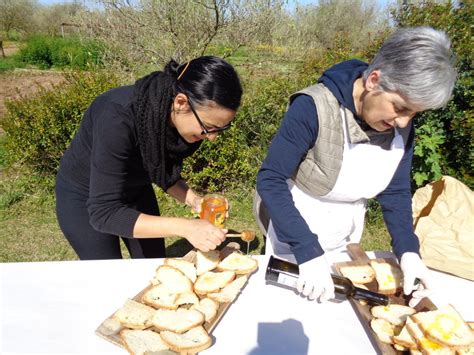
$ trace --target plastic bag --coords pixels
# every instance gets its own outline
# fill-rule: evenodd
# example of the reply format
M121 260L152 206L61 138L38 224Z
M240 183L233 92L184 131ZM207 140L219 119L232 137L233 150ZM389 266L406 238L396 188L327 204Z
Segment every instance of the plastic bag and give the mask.
M443 176L441 179L417 190L413 197L413 213L415 232L420 241L420 254L426 265L434 269L453 274L467 279L474 280L474 192L461 182L449 176Z

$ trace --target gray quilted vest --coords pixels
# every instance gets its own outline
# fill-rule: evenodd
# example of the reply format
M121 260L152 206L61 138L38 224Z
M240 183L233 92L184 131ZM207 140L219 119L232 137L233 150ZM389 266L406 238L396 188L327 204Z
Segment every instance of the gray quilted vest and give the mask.
M297 92L290 97L290 103L299 95L304 94L312 97L316 105L319 130L315 144L307 153L305 158L293 175L292 179L298 187L310 196L319 197L328 194L334 187L342 164L344 141L341 112L341 106L333 94L322 84L316 84ZM344 109L349 136L349 142L353 144L362 143L368 143L380 146L385 149L389 149L394 136L394 131L378 132L371 130L365 132L356 121L351 111L346 108ZM270 218L257 192L254 194L254 214L261 230L266 235ZM405 142L408 140L409 126L405 129L398 129Z

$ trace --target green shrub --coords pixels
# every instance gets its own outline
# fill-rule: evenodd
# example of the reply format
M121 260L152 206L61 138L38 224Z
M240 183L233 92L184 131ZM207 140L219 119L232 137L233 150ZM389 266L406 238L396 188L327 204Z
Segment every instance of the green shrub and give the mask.
M26 166L39 176L43 177L50 181L56 173L60 157L72 138L82 118L83 113L96 96L113 87L118 86L118 80L115 76L105 72L93 73L66 73L67 84L62 84L49 91L41 90L39 94L32 98L24 98L14 101L6 101L8 112L6 116L0 123L6 133L5 150L6 159L9 164L18 163Z
M255 186L256 176L271 140L279 127L287 105L289 95L303 87L292 76L282 75L276 75L269 78L253 81L249 79L244 84L244 95L242 105L238 112L231 129L221 135L215 143L206 141L195 155L187 159L183 170L183 174L191 184L199 189L209 191L221 191L225 189L231 189L239 186L251 189Z
M16 68L21 68L25 67L25 63L22 62L17 59L17 57L13 56L12 57L2 58L0 56L0 73L15 69Z
M90 40L85 40L75 37L69 37L65 38L40 35L34 35L28 39L25 45L20 50L18 56L20 60L26 63L36 65L43 69L54 67L63 68L67 67L77 69L87 69L92 66L102 66L102 55L104 48L100 43Z
M443 3L428 1L419 5L409 4L392 12L396 22L400 27L411 26L429 26L446 31L452 42L452 47L456 57L456 65L458 72L458 79L454 90L452 99L444 109L426 112L416 117L417 135L413 170L416 186L421 186L427 182L435 180L444 174L452 176L462 181L472 188L474 187L474 150L473 143L474 121L474 65L472 59L474 55L474 46L472 46L472 25L474 21L474 1L461 1L456 5L450 1Z

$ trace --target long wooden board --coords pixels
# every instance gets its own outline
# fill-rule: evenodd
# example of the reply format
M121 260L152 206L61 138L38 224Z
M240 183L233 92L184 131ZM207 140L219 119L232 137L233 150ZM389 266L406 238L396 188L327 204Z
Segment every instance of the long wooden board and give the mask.
M381 342L370 326L370 323L373 317L370 311L371 305L363 305L357 300L350 299L350 302L362 324L370 336L370 340L374 345L379 353L384 354L395 355L402 354L402 352L398 351L391 345ZM349 254L353 260L348 262L342 262L334 264L337 272L341 275L340 268L344 266L352 266L369 265L369 260L376 260L382 262L386 262L398 267L399 267L396 258L382 258L370 259L362 249L359 244L349 244L347 247ZM397 304L408 305L409 297L403 296L403 291L399 291L398 293L389 296L391 304ZM415 308L417 312L424 311L434 310L438 308L427 298L424 298ZM377 282L373 281L364 285L371 291L377 292L378 288Z
M97 335L114 344L120 347L125 348L125 347L119 334L122 329L125 329L119 323L112 318L113 314L112 314L101 323L95 332ZM203 326L207 331L210 334L216 326L231 304L232 303L220 303L217 314L213 321L204 323ZM240 246L238 243L232 242L224 247L221 251L221 260L234 251L239 250ZM183 257L183 259L194 263L196 256L196 251L192 250ZM143 294L148 288L150 286L146 286L145 288L135 295L132 299L138 302L141 302L141 298ZM178 353L168 350L167 351L155 352L154 354L159 355L176 354Z

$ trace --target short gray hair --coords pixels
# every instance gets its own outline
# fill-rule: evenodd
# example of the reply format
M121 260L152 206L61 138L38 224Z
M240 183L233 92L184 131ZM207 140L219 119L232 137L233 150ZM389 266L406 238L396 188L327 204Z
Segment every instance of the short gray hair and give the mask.
M381 74L378 88L382 91L395 92L401 95L409 102L420 107L424 110L443 107L450 99L456 79L456 71L454 67L454 59L450 47L450 40L444 32L427 27L398 28L384 43L363 74L364 81L368 79L369 74L375 70L380 70Z

